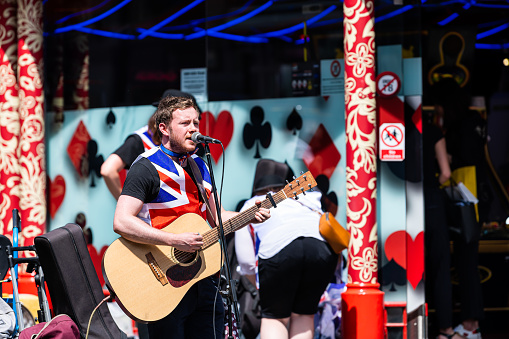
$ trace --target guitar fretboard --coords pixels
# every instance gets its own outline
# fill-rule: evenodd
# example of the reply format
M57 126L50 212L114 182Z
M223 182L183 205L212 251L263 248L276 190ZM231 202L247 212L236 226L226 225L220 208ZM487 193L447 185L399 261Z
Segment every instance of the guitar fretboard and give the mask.
M236 231L245 226L254 219L256 213L260 207L268 209L274 207L272 203L269 198L265 198L260 205L254 205L242 212L229 219L223 223L224 231L225 235L229 234ZM216 227L208 231L203 234L203 239L204 243L203 248L204 249L216 243L219 239L219 229L220 228ZM276 205L288 198L283 190L282 190L272 195L273 200Z

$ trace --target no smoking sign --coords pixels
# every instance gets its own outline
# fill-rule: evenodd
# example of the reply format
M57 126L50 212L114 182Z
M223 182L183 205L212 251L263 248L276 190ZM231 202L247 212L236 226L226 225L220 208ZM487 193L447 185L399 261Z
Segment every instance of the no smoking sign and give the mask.
M399 123L385 123L380 126L379 131L379 139L380 160L385 161L403 161L405 157L405 128L403 124Z

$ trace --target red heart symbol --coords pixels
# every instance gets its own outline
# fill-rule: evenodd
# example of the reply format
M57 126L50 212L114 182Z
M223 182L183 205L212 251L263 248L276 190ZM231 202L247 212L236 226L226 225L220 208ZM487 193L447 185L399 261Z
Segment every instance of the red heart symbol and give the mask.
M104 285L104 280L102 272L102 267L101 265L102 259L96 249L94 245L88 243L87 248L94 267L102 287L103 283Z
M209 112L203 112L200 122L200 132L203 134L222 141L224 149L226 149L230 142L232 138L233 133L234 125L233 119L229 111L224 110L220 112L216 121L215 117ZM209 145L211 155L217 165L217 163L223 151L220 145L214 144Z
M66 187L65 180L61 175L57 175L53 181L48 178L50 189L49 195L50 199L50 215L53 220L56 213L60 207L64 199Z
M422 280L424 272L424 232L422 231L416 236L415 240L405 231L400 230L393 233L387 238L384 244L384 250L388 260L394 259L395 262L403 268L407 270L407 279L415 289L420 281Z
M99 252L99 257L101 258L101 262L103 258L106 251L108 247L107 245L103 245L103 246Z

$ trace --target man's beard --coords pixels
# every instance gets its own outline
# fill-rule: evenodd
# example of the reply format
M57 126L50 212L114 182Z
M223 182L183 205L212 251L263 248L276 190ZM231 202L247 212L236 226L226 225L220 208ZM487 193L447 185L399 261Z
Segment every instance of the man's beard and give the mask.
M175 139L172 132L170 132L169 135L169 142L170 150L176 153L178 153L183 154L195 150L189 150L184 147L182 143ZM186 140L187 139L184 139L184 143Z

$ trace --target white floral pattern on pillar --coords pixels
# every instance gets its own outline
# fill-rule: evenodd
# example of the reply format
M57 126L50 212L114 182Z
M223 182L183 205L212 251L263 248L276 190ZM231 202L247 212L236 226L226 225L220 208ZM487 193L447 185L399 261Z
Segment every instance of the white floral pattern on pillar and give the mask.
M376 213L376 115L375 86L374 0L344 0L344 33L345 67L346 155L347 191L347 227L351 234L349 253L348 283L377 283L378 259Z
M0 3L0 224L0 233L10 237L12 236L12 209L19 209L20 185L19 162L19 148L20 128L18 108L19 107L18 88L16 73L17 67L17 9L16 0L1 0Z
M25 245L33 244L33 237L44 233L46 225L46 177L44 131L44 113L43 74L43 44L42 17L43 7L42 0L18 0L18 66L20 133L20 153L19 160L21 181L20 200L21 219L23 224L22 238Z

